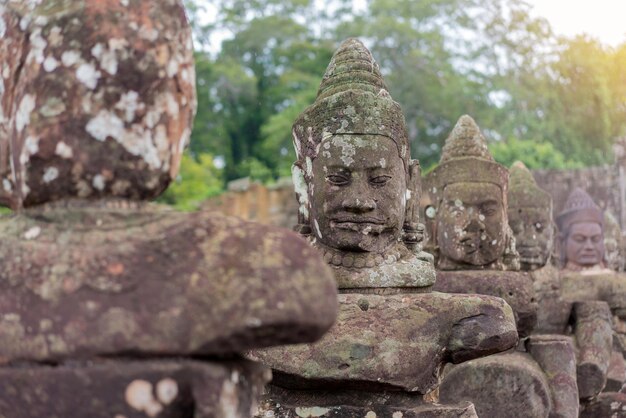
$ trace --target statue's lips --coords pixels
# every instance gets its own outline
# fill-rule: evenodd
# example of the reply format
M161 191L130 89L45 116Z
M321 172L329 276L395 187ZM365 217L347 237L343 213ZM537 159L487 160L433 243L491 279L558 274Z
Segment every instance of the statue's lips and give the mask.
M535 246L521 246L517 247L519 254L528 257L537 257L541 255L541 250L539 247Z
M480 238L477 236L467 236L459 240L459 245L463 250L466 254L470 255L476 252L480 247Z
M374 233L382 233L385 229L385 225L384 221L376 218L364 218L360 217L358 218L337 218L331 219L330 224L331 228L349 230L366 234L371 232Z

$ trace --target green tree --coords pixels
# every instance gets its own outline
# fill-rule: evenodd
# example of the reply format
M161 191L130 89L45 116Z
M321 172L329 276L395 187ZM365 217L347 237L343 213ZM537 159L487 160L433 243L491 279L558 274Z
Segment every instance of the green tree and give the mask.
M495 160L509 168L516 161L521 161L530 169L552 168L557 169L566 169L579 168L584 165L580 162L567 159L563 153L556 149L552 143L539 141L527 140L522 140L512 137L505 141L499 141L490 143L489 148Z
M223 0L216 3L219 11L217 20L221 23L199 29L204 33L216 30L231 31L234 37L223 42L219 54L214 58L204 55L198 57L198 77L199 111L192 139L192 149L197 152L209 152L223 157L226 164L224 177L226 181L245 176L256 178L276 177L285 173L286 159L292 159L290 140L290 129L280 133L275 129L263 127L273 116L302 102L302 91L311 91L313 74L319 79L332 53L332 45L322 42L314 36L309 26L300 22L304 19L313 19L314 10L312 1L297 0L285 1L268 0L248 2L236 0Z
M188 151L183 154L182 158L180 171L178 177L158 200L159 202L168 204L173 206L180 210L191 211L198 209L200 204L209 197L219 194L222 190L222 173L213 165L213 157L209 154L199 154L194 158Z

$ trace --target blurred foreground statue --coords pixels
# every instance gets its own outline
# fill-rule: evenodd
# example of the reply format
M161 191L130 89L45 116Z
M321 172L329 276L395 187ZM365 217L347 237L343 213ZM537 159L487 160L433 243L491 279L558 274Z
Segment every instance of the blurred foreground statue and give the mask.
M439 417L476 416L472 404L453 401L444 406L435 404L441 366L450 361L456 363L505 350L515 345L517 338L512 310L502 299L488 296L443 294L430 291L435 279L431 256L421 252L422 227L418 223L418 209L420 178L418 161L410 159L408 141L403 114L398 104L392 100L372 55L358 40L348 39L336 51L323 78L316 101L299 116L292 129L298 158L293 168L294 181L300 205L300 223L298 229L324 257L333 269L339 289L339 315L336 325L316 344L254 351L251 355L274 369L275 378L258 416L377 417Z
M527 340L517 350L471 361L457 366L447 368L440 390L440 400L464 399L473 402L480 417L578 417L578 394L576 384L575 352L571 339L562 335L529 336L535 327L538 307L532 279L528 273L518 271L520 259L508 220L509 174L506 168L495 162L487 148L486 141L472 117L462 116L446 140L440 164L426 178L428 198L423 202L438 268L435 289L448 292L478 293L503 297L512 307L516 314L518 335ZM537 252L529 249L522 258L523 265L539 264L544 260Z
M14 417L245 417L253 414L257 398L271 374L268 368L241 358L236 354L252 348L315 341L332 325L336 314L336 288L330 271L316 251L294 233L209 213L181 214L143 201L158 196L176 175L183 150L188 141L196 104L191 36L181 1L76 0L48 2L5 1L0 7L0 148L1 202L18 212L0 219L0 415Z

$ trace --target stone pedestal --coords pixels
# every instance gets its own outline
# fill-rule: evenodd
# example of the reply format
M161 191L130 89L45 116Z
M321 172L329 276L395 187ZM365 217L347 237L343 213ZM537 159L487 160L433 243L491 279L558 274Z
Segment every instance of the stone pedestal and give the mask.
M80 417L101 418L123 417L130 418L179 418L184 417L205 418L249 417L257 408L257 400L265 385L271 378L271 371L265 367L245 360L231 361L156 360L103 360L85 363L71 363L54 366L28 365L0 368L0 415L15 418L45 417L50 418Z
M542 417L569 417L573 418L578 416L578 395L576 383L576 359L573 345L570 338L563 336L541 336L530 338L527 344L529 353L516 351L486 357L449 367L439 391L441 402L445 403L452 399L472 401L480 417L495 417L509 416L535 418Z
M453 402L445 405L428 403L423 400L421 395L395 391L385 391L373 392L350 390L335 390L331 391L317 390L302 390L286 389L272 384L268 386L268 390L262 400L256 417L263 418L271 416L278 417L329 417L338 418L397 418L401 417L422 418L478 418L472 402Z
M0 219L0 256L4 262L0 265L0 357L3 362L18 360L50 361L127 353L147 355L210 355L240 352L247 349L283 343L314 341L333 323L336 310L336 292L330 272L310 246L291 232L209 213L181 214L148 206L136 210L109 208L32 209L19 216Z

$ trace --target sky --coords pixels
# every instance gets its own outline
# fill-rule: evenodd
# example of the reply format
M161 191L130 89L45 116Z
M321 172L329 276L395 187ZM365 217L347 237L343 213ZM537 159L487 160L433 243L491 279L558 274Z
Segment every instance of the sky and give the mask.
M549 21L554 31L558 34L572 36L584 32L598 39L603 43L614 47L621 43L626 42L626 0L527 0L533 7L535 15L544 17Z
M570 37L582 33L586 33L598 39L604 44L615 47L626 41L626 0L526 0L532 7L535 15L543 17L547 19L556 33ZM222 33L213 35L211 52L217 52L222 41L228 35ZM207 17L210 21L215 16L216 8L209 1L207 9ZM364 7L364 0L353 0L355 10ZM315 0L322 5L325 0Z

